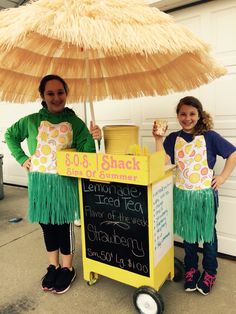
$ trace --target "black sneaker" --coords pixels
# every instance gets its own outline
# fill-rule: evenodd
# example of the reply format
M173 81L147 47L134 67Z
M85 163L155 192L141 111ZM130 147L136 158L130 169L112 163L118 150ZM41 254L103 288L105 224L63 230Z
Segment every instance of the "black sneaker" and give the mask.
M195 291L197 288L197 283L199 279L201 274L200 273L197 269L193 268L189 269L191 270L185 272L185 282L184 287L185 291L190 292Z
M61 268L61 269L56 281L55 284L53 291L55 293L60 294L64 293L69 290L71 284L74 280L76 276L76 274L74 269L72 266L72 270L66 267Z
M45 275L42 279L42 289L45 291L49 291L53 290L57 277L61 268L60 264L58 268L57 268L53 265L50 264L47 269L47 273Z
M204 271L198 283L197 284L197 290L204 295L208 295L213 286L216 279L216 275L212 275Z

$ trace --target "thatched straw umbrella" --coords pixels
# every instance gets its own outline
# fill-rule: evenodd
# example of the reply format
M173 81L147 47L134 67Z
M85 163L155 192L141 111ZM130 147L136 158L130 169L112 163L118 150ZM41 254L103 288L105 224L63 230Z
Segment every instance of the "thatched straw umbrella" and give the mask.
M154 95L163 95L174 92L192 89L215 79L225 74L226 70L215 61L209 54L209 46L183 26L176 24L170 16L153 7L149 7L145 1L139 0L66 0L38 0L21 7L0 11L0 100L19 102L35 101L38 97L37 87L42 76L51 73L61 75L68 83L70 87L70 102L89 101L92 106L92 100L101 100L108 97L116 99L120 99Z

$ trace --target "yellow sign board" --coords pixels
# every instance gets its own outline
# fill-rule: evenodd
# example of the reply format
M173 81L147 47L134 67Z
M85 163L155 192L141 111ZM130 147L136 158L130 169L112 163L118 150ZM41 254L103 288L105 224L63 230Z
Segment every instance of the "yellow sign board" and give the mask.
M82 178L86 178L97 181L118 182L122 182L131 184L146 185L159 179L164 176L164 152L158 152L148 156L124 155L120 155L97 153L76 152L69 150L66 150L57 152L57 169L59 174L62 175Z

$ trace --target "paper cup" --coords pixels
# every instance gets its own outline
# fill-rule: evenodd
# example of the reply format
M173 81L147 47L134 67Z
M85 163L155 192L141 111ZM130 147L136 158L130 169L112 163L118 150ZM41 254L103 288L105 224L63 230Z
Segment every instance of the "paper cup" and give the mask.
M168 121L164 119L157 119L155 120L156 126L156 135L161 135L161 136L165 135L166 130L168 125Z

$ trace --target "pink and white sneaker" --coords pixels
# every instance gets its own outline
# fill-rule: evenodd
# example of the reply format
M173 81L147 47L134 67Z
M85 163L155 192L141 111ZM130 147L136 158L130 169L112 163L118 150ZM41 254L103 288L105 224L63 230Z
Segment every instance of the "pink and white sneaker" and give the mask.
M197 290L204 295L208 295L212 288L216 279L216 275L212 275L204 271L200 279L197 284Z

